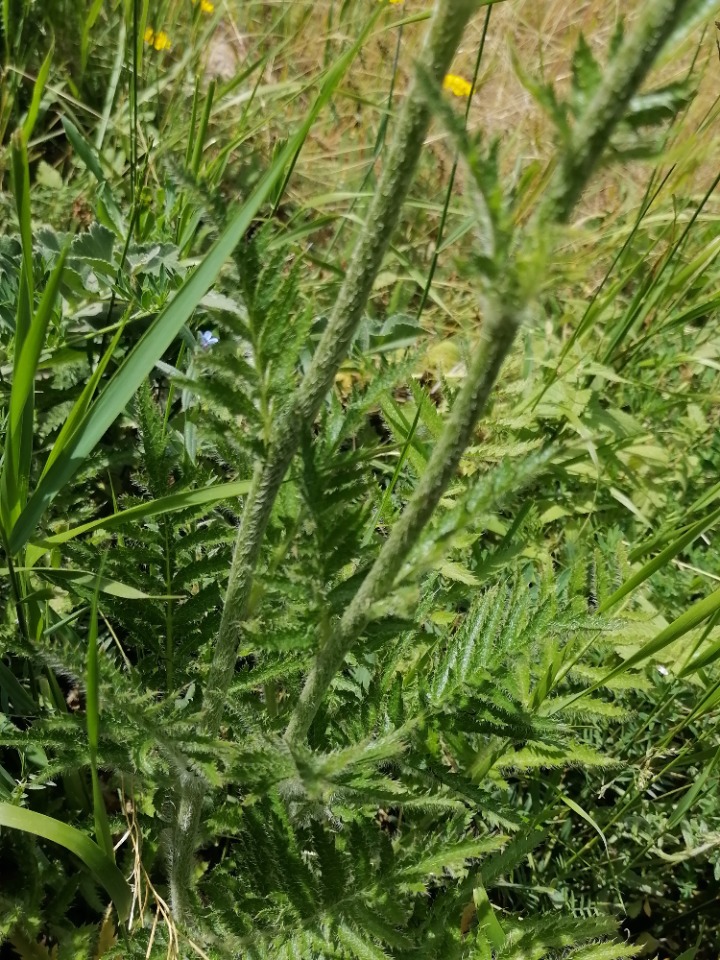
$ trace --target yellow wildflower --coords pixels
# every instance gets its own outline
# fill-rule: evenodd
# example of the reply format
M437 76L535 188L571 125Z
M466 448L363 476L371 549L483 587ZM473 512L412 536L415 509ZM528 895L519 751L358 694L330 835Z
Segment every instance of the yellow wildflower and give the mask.
M213 13L215 8L214 3L209 0L192 0L193 5L197 6L199 2L199 5L202 12L209 15Z
M445 76L443 83L443 88L458 97L467 97L473 92L472 84L460 76L449 74Z
M156 33L152 27L147 27L144 33L144 42L150 46L153 46L155 50L160 51L166 50L171 48L171 42L167 33L161 30Z
M169 36L163 31L158 31L155 35L153 46L157 51L161 51L172 48Z

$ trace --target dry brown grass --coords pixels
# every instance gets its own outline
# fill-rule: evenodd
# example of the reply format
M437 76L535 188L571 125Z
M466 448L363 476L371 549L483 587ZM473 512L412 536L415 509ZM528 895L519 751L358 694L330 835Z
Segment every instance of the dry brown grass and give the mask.
M545 4L532 0L508 0L493 7L479 86L470 109L470 128L502 139L504 156L509 167L520 161L547 157L552 147L552 127L515 75L510 52L512 46L528 71L553 82L562 91L569 81L572 52L581 30L601 58L621 13L631 18L639 0L622 3L617 0L551 0ZM302 194L345 188L355 189L371 155L374 138L388 97L397 30L378 32L354 66L326 122L317 128L298 165L294 188ZM340 0L317 0L310 5L294 0L285 30L298 32L274 66L277 79L308 77L351 36L367 13L367 3L347 3L343 20L339 19ZM597 185L584 212L602 213L635 196L632 185L645 183L647 167L616 168ZM720 93L720 73L713 24L709 22L698 58L698 74L702 79L700 93L687 123L689 132ZM426 25L421 23L405 25L392 107L396 108L408 83L413 59ZM486 11L481 11L469 30L457 57L455 72L471 76ZM658 75L664 81L682 78L695 54L700 32L687 43L684 50L663 65ZM713 169L716 133L713 127L693 146L697 162L709 154L709 164L698 179L698 189ZM403 7L389 6L386 23L430 8L430 4L407 0ZM431 151L437 168L437 188L441 187L446 168L447 150ZM262 5L265 15L251 19L244 29L259 30L267 23L269 3ZM431 146L444 139L437 130L431 136ZM422 180L425 196L429 183L426 176Z
M562 94L570 81L573 50L581 31L601 61L621 14L630 19L642 0L547 0L510 0L493 6L478 87L470 105L469 128L488 137L500 137L503 165L508 172L533 160L547 161L553 149L553 127L516 75L511 53L513 49L527 72L553 82ZM323 120L315 126L297 164L288 192L294 203L325 213L349 209L348 192L357 191L372 160L375 139L388 103L398 36L397 20L431 9L430 0L405 0L405 4L388 6L378 29L357 59ZM265 50L276 44L280 52L266 66L263 81L279 85L310 80L358 33L373 0L293 0L273 3L253 3L229 9L221 38L242 36L250 51L262 39ZM678 163L666 196L700 196L717 171L718 125L710 122L700 134L696 128L720 94L720 66L712 21L695 31L683 47L659 65L651 84L684 78L694 57L700 90L671 154ZM597 248L598 217L610 232L629 208L636 208L648 178L648 163L609 166L597 179L580 207L566 256L584 264L582 286L592 287L594 270L601 271ZM453 155L441 128L433 128L413 192L417 206L409 205L405 215L412 223L410 260L429 259ZM452 271L452 254L436 276L433 290L446 306L428 311L427 321L436 327L445 326L452 315L473 315L472 295ZM293 99L265 97L259 134L269 142L293 127L309 103L309 95ZM404 25L391 105L390 125L410 80L414 59L427 25L421 22ZM458 53L452 72L471 77L486 14L484 8L473 22ZM447 227L451 231L463 215L461 171ZM284 16L282 27L269 38L266 33L280 11ZM411 272L398 267L398 274L412 284ZM586 242L592 251L589 258L582 253Z

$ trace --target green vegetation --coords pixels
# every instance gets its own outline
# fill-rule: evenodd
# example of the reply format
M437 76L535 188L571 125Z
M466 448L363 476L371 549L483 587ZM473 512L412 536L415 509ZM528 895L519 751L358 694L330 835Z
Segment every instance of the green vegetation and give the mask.
M555 42L572 50L555 80L542 52L527 42L523 0L228 2L201 0L1 0L0 177L0 401L2 405L0 695L0 937L3 955L30 960L120 957L382 960L609 960L628 956L714 960L720 935L720 627L720 482L720 365L716 57L711 25L720 5L702 0L646 0L617 23L604 5L584 4L585 34L554 10ZM532 99L544 135L492 113L493 83Z

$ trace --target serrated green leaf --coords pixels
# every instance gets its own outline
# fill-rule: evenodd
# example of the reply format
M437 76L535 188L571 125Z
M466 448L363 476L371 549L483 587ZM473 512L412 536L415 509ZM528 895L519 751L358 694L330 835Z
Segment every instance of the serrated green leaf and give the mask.
M468 840L443 849L401 869L400 873L405 879L413 877L421 878L431 874L436 874L447 868L463 866L467 860L481 857L502 847L507 842L508 837L504 835L499 835L476 840Z

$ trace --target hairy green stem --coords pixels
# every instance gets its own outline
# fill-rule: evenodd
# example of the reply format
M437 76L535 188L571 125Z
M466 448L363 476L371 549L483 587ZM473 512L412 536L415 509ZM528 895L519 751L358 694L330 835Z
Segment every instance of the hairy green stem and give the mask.
M481 337L465 381L418 486L364 581L331 635L317 653L284 736L289 743L296 744L304 740L335 674L373 616L373 608L391 592L395 579L455 473L519 327L524 305L494 304L485 315ZM561 155L546 203L541 206L537 223L541 228L549 223L566 221L597 164L617 122L673 29L677 26L686 0L653 0L645 6L632 32L620 49L601 86L575 130L572 143ZM517 267L510 262L504 272L511 275Z
M305 429L312 424L357 331L413 177L432 116L419 80L414 81L405 101L381 177L326 328L307 373L274 425L265 462L257 468L237 537L217 643L204 692L205 732L214 735L219 729L228 690L233 676L254 576L264 535L278 491ZM176 919L188 922L192 915L192 872L203 791L186 777L178 786L174 800L176 809L169 860L172 903ZM445 76L470 17L482 4L482 0L436 0L434 13L420 58L424 72L440 84Z
M170 524L166 519L163 523L165 566L165 586L167 598L165 602L165 655L166 685L168 696L172 693L174 682L174 661L175 657L174 642L174 622L172 593L174 572L174 551L172 545L172 530Z
M298 446L302 432L313 421L357 330L410 185L430 122L430 110L417 81L412 87L405 102L385 167L326 329L315 353L310 368L275 424L266 461L247 502L235 549L218 639L205 691L206 724L209 730L216 731L221 718L226 694L234 671L236 654L241 638L252 581L266 527L280 486ZM424 68L440 83L449 67L470 15L480 6L480 0L438 0L421 58Z
M638 16L631 32L607 67L600 87L573 131L570 144L563 150L548 192L547 202L539 208L539 219L550 218L562 222L567 220L601 157L613 131L664 45L678 25L688 5L687 0L653 0L640 5Z
M464 384L456 399L444 430L435 446L423 476L403 513L394 526L377 559L329 639L316 656L285 734L290 743L300 742L306 735L332 679L342 665L344 658L371 618L374 606L390 592L401 567L455 474L461 458L472 437L479 417L484 409L503 363L511 347L520 324L520 313L502 309L486 313L480 339Z
M168 866L170 897L173 914L177 921L191 926L196 903L194 893L195 850L199 829L203 798L207 788L206 783L194 773L188 771L180 774L176 782L172 800L173 808L171 814L173 820L168 851Z

